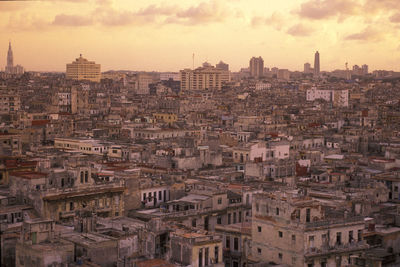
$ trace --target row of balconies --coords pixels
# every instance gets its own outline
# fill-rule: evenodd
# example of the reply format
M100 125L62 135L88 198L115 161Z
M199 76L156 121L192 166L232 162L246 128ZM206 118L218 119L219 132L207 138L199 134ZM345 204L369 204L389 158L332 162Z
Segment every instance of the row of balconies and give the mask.
M326 243L319 247L313 247L309 248L305 251L305 255L306 257L319 256L325 254L339 253L348 252L352 251L365 249L369 248L369 246L364 239L360 241L354 241L349 243L343 244L338 244L338 243L332 246L327 243Z

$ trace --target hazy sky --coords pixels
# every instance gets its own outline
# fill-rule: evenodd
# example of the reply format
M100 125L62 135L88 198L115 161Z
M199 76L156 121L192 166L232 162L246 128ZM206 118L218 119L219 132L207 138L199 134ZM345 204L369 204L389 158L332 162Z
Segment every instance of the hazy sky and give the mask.
M87 59L96 61L102 65L102 71L113 69L175 71L192 66L192 53L195 53L195 66L205 61L215 64L222 60L230 65L231 70L235 71L247 66L251 56L263 56L265 67L287 68L291 70L302 70L305 62L313 63L314 51L319 50L321 57L321 70L343 69L346 61L351 66L355 64L361 65L367 63L371 69L389 69L400 70L400 47L398 42L400 30L400 0L218 0L170 0L166 1L144 0L48 0L44 1L0 1L0 69L4 69L9 40L13 41L14 63L23 65L27 70L44 70L65 71L65 64L71 62L82 53Z

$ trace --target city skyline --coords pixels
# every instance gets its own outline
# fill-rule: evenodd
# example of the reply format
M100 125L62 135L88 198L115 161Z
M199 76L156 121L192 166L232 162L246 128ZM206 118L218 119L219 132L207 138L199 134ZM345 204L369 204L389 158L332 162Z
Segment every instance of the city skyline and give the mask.
M371 70L382 69L399 71L399 48L395 38L398 33L398 15L396 11L400 4L390 0L376 2L370 0L356 1L318 1L314 0L270 2L266 10L264 2L254 0L249 4L239 0L229 2L220 0L190 1L181 2L177 1L135 1L135 7L128 1L106 1L65 0L61 1L1 1L0 6L0 25L3 33L0 37L0 52L2 56L2 69L6 65L5 57L10 39L13 43L14 61L21 63L27 70L40 71L63 71L65 63L81 54L102 64L104 70L112 70L175 71L192 66L192 53L195 53L195 66L200 66L202 62L207 61L215 65L221 60L228 63L232 72L248 66L248 60L253 56L263 56L265 66L302 71L304 62L312 61L314 52L318 50L323 56L321 63L321 71L330 71L344 68L346 61L351 65L369 64Z

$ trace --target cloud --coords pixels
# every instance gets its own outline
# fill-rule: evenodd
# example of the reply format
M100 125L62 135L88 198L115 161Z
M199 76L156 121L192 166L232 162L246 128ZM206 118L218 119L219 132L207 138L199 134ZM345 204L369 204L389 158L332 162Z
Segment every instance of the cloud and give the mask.
M341 20L349 16L357 14L361 7L359 1L353 0L309 0L301 5L297 13L300 17L317 20L326 19L334 17L339 17Z
M169 24L196 25L224 21L229 15L228 8L219 0L209 0L184 9L174 5L151 5L136 11L121 11L111 8L103 8L97 9L95 13L98 21L102 24L108 26L122 26L132 24L141 25L154 23Z
M392 11L400 8L400 1L396 0L365 0L364 5L364 11L367 12L371 13L381 11Z
M24 0L23 2L18 1L0 1L0 13L5 12L13 12L25 9L31 5L27 4Z
M400 13L397 13L393 15L389 18L390 22L396 23L400 23Z
M256 16L252 18L251 24L253 27L257 27L263 25L271 26L272 27L278 30L281 30L283 26L284 26L286 21L284 17L279 13L278 12L274 12L273 14L267 17Z
M308 36L310 36L314 31L314 29L310 27L308 27L303 24L299 23L299 24L294 25L290 28L287 31L287 33L293 36L303 37Z
M190 7L185 10L180 11L176 13L176 17L180 23L193 25L202 23L219 22L223 22L228 15L228 8L223 1L217 0L212 0L207 2L202 2L195 6Z
M381 41L384 37L384 35L382 31L379 31L368 26L362 31L358 33L348 35L344 38L345 40L356 41Z
M177 6L157 6L153 4L149 6L148 6L145 8L140 9L137 13L136 11L136 15L144 16L163 15L171 15L175 13L177 9Z
M85 26L93 24L93 21L91 17L85 16L74 15L58 14L54 19L52 23L53 25L64 26Z
M49 22L44 20L40 17L37 17L37 16L33 14L24 13L20 13L18 14L14 14L9 17L9 19L8 23L5 28L8 30L15 31L42 31L48 29L49 23Z

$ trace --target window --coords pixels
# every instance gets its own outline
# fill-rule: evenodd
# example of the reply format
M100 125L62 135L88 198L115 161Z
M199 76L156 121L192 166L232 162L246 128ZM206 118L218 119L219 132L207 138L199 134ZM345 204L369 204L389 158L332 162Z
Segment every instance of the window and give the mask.
M312 248L314 247L314 236L309 236L309 247Z
M279 215L279 211L280 212L278 207L277 209L276 207L276 215Z
M321 238L322 236L322 241L323 245L327 243L328 239L327 241L327 234L322 234Z
M217 263L219 262L219 248L220 247L216 246L214 248L214 262Z
M196 219L193 219L192 222L192 227L196 227Z
M239 249L239 240L236 236L234 239L234 250L238 251Z
M200 267L204 266L203 265L203 249L201 249L203 248L199 249L199 259L198 262L199 260L198 265Z
M296 235L292 234L292 243L293 245L296 241Z
M362 230L358 230L357 235L357 240L360 241L362 240Z
M281 238L283 238L283 232L279 231L278 232L278 236Z
M241 223L242 221L242 212L241 211L237 214L239 214L238 217L238 222Z
M70 202L70 208L69 206L70 211L74 210L74 203L72 202Z
M143 193L143 201L147 200L146 199L146 193Z
M257 248L257 252L260 256L262 252L261 248Z
M222 198L218 198L218 203L219 205L222 204Z
M279 253L278 256L281 261L283 258L283 254L281 253Z
M262 230L261 226L258 226L258 232L262 232Z
M236 216L236 212L234 212L233 215L233 223L235 224L237 221Z
M80 173L80 182L83 183L84 179L84 173L82 170Z
M231 214L229 212L228 217L228 224L231 224Z
M158 199L161 200L162 198L162 193L160 190L158 193Z
M256 211L259 212L259 205L260 204L256 203Z
M204 262L205 266L208 266L209 264L209 248L207 248L209 247L205 248L205 261Z
M228 236L226 236L226 248L229 249L230 249L230 237Z
M336 235L336 243L337 245L341 245L342 242L341 237L341 232L337 232Z
M222 219L219 215L217 218L217 224L220 224L218 225L222 224Z
M353 231L349 231L349 243L353 242L354 238L353 237Z
M85 171L85 183L89 182L88 181L88 171Z
M311 213L310 215L311 211L310 208L307 208L306 211L306 222L310 222L310 221Z

